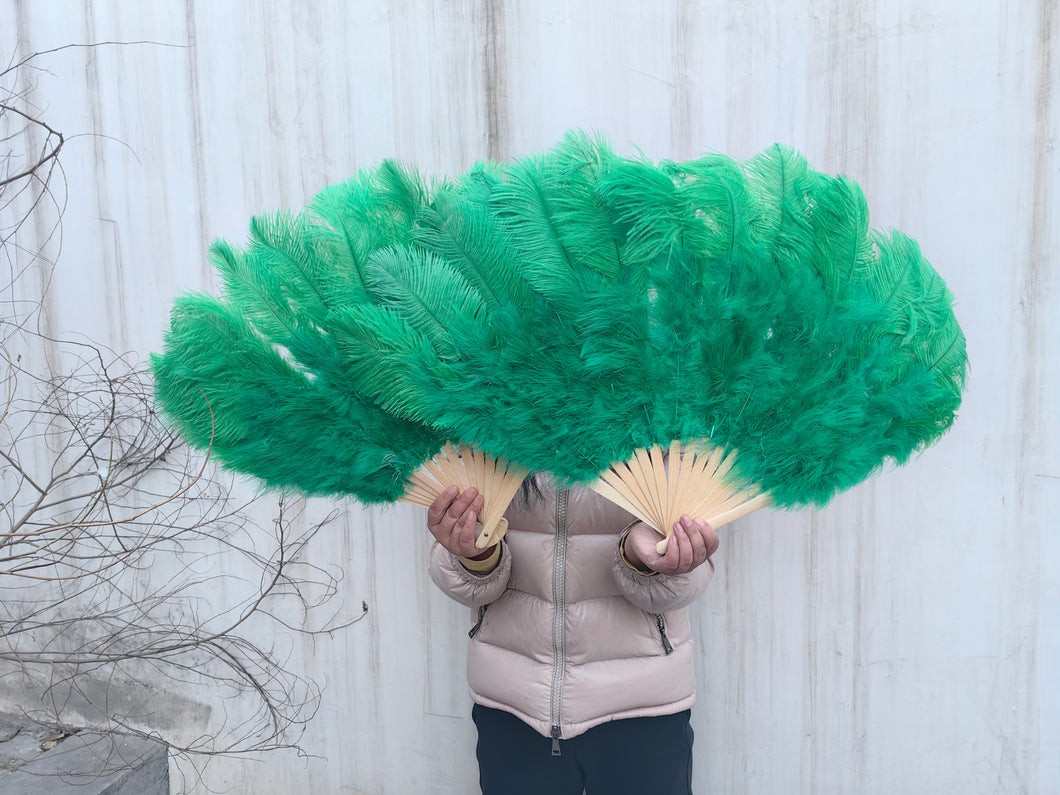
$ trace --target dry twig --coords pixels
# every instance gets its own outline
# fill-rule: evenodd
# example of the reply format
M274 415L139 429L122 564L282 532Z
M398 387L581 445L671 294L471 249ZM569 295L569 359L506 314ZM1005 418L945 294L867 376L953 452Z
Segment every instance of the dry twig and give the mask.
M300 501L279 501L271 524L254 522L250 502L237 498L231 484L167 432L154 414L150 378L146 368L97 344L50 337L39 328L39 311L60 247L66 188L59 156L67 139L43 120L28 99L34 85L26 75L38 53L0 72L0 218L0 254L8 272L0 278L0 670L13 674L40 699L28 717L66 727L116 728L160 740L177 753L203 756L296 747L301 730L315 711L319 692L315 683L301 676L275 642L277 626L301 633L332 633L364 616L366 604L348 620L335 604L340 575L304 563L301 552L332 515L310 522ZM196 738L154 729L157 692L200 694L205 687L221 707L202 722L211 727ZM29 284L31 271L42 274L37 284ZM232 572L258 572L253 580Z

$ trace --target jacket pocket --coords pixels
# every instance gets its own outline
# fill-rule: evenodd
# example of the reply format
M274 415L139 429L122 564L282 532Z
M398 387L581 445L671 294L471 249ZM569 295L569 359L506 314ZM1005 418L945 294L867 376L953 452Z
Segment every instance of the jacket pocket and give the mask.
M673 647L666 632L665 620L661 613L652 613L651 615L654 620L660 636L665 654L668 655L673 652ZM480 613L480 624L481 622L481 611Z

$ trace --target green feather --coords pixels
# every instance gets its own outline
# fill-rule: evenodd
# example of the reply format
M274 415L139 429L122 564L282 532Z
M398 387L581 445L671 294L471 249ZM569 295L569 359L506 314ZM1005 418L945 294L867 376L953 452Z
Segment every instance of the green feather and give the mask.
M188 295L176 300L163 354L152 356L158 405L190 444L211 452L226 467L258 477L270 487L309 494L351 494L367 502L392 501L401 494L410 473L445 442L427 429L387 414L335 380L338 372L321 375L308 374L292 366L277 349L254 330L238 312L209 296Z
M163 354L152 357L157 399L164 413L192 445L210 447L223 465L258 477L270 487L310 494L350 494L368 502L391 501L400 496L412 471L439 450L446 440L437 429L388 412L352 379L361 363L351 359L343 340L342 312L375 301L367 286L374 256L410 239L415 218L429 198L417 177L389 162L346 183L324 190L303 214L280 213L253 219L245 250L220 241L211 247L211 260L220 270L225 302L199 295L177 299Z

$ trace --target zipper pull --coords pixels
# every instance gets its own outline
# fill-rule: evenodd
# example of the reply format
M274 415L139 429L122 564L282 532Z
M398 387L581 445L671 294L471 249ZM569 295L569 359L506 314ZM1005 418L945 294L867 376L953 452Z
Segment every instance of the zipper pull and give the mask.
M654 614L657 626L660 633L663 646L666 655L672 654L673 650L672 645L666 633L665 624L662 614Z
M553 726L551 729L552 744L551 749L551 757L557 757L561 756L560 740L561 732L559 726Z
M480 629L481 629L486 611L489 605L487 604L479 607L479 611L477 623L469 630L468 635L469 638L473 639Z

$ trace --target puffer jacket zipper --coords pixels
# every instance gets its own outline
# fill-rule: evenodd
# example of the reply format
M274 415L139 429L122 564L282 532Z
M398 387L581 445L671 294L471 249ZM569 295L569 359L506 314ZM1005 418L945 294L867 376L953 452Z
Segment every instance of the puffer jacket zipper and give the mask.
M673 648L666 632L665 622L662 613L653 613L651 614L655 621L660 634L665 654L668 655L673 652Z
M485 614L490 604L480 605L478 612L478 616L477 621L473 627L468 631L468 637L473 639L482 626Z
M552 756L560 756L561 722L561 695L565 662L565 640L564 633L565 611L565 563L567 539L566 514L569 490L563 489L557 493L556 518L556 533L553 579L554 614L553 628L554 664L550 700L551 718Z

